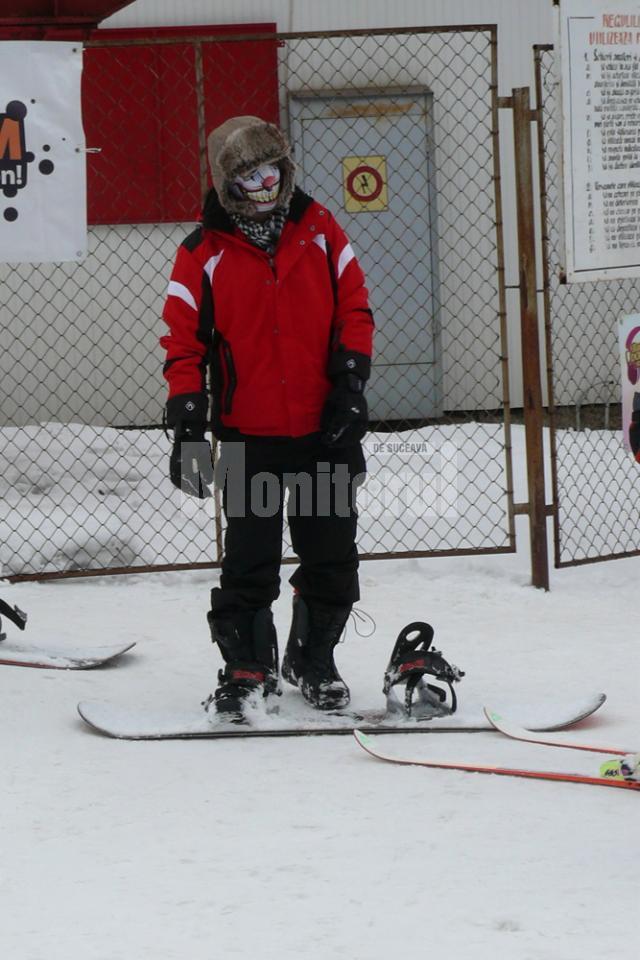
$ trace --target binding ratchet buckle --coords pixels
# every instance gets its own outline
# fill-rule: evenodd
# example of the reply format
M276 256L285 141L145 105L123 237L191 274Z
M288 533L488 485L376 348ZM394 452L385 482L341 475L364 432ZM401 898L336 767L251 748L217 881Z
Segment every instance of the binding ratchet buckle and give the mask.
M430 648L433 640L434 630L428 623L414 622L407 625L399 634L384 676L383 692L387 698L387 710L390 715L401 713L411 719L426 719L453 714L457 708L457 698L452 684L460 681L465 672L444 659L441 652ZM405 684L404 703L399 700L393 688Z

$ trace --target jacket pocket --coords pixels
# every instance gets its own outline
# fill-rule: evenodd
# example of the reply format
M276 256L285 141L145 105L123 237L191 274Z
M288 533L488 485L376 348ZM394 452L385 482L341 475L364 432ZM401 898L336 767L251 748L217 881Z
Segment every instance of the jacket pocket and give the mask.
M233 399L237 384L237 377L230 343L221 337L220 342L220 348L225 377L225 383L222 396L222 412L229 415L232 411Z

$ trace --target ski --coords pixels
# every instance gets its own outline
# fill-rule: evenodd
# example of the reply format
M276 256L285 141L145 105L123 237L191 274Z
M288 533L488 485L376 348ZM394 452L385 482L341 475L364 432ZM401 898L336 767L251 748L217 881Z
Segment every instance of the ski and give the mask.
M499 712L484 706L483 711L489 722L497 731L512 739L537 744L562 748L623 756L634 753L631 749L627 750L621 748L602 745L592 745L565 739L561 737L546 734L542 736L533 731L526 729L503 716Z
M485 707L484 712L488 720L497 731L512 739L524 742L573 750L608 754L610 758L600 765L600 776L609 779L613 778L640 781L640 754L629 749L574 741L548 733L543 735L527 730L507 719L491 708ZM613 753L615 759L610 759Z
M89 647L55 647L49 644L37 645L9 642L3 640L0 644L0 665L65 670L81 670L101 667L114 661L133 648L135 643Z
M442 761L400 757L385 753L376 746L375 738L360 730L354 730L354 737L359 746L372 757L387 762L400 765L418 766L434 769L442 769L455 771L548 781L572 783L640 791L640 782L619 779L615 776L591 776L567 772L544 771L447 761Z
M279 713L268 713L261 704L249 722L237 724L222 721L213 713L200 709L150 711L144 708L121 706L107 702L85 701L78 704L79 716L93 729L112 738L130 740L208 739L263 737L330 736L352 734L356 728L375 734L473 732L492 730L492 725L480 710L462 710L452 715L424 720L400 719L381 710L354 711L337 714L324 714L305 706L298 695L292 692L283 695ZM569 727L597 711L607 699L605 694L597 693L572 704L513 709L524 727L534 730L555 730Z

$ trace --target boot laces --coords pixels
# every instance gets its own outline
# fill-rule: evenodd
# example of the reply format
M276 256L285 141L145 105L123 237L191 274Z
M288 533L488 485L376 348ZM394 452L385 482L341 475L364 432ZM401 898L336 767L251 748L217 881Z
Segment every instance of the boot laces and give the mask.
M376 622L372 616L366 611L353 607L350 613L350 618L352 618L356 635L362 638L367 638L373 635L376 629ZM367 632L363 632L359 627L363 623L368 623L370 628ZM349 622L345 626L345 636L348 629Z
M340 642L344 642L348 636L350 623L352 620L356 636L363 638L367 638L373 635L376 629L376 623L373 617L367 612L353 607L346 621L343 625L331 621L331 614L323 612L317 615L312 626L328 632L329 640L328 648L319 651L327 656L314 657L318 662L333 664L333 649ZM368 624L369 628L366 632L359 628L363 623Z

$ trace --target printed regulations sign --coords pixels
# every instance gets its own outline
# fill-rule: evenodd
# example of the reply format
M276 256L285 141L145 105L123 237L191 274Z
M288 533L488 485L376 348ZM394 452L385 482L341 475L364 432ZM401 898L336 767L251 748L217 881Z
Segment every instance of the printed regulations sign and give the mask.
M37 262L79 260L86 256L87 238L86 213L86 153L81 118L80 86L82 70L82 45L78 43L38 41L1 41L0 46L0 262Z
M636 277L640 276L640 0L560 0L560 29L566 267L567 282Z

